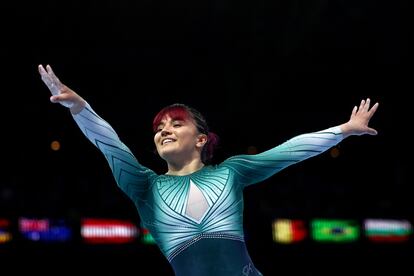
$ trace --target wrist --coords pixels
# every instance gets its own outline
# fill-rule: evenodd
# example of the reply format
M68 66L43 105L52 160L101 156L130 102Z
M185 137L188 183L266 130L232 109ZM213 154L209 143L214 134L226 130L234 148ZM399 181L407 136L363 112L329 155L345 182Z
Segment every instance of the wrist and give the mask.
M78 114L79 113L83 110L86 105L86 101L84 100L80 100L79 102L75 104L70 108L70 112L74 115Z
M344 138L346 138L352 135L353 133L352 134L352 129L349 124L350 123L345 123L341 125L340 124L340 128L342 132Z

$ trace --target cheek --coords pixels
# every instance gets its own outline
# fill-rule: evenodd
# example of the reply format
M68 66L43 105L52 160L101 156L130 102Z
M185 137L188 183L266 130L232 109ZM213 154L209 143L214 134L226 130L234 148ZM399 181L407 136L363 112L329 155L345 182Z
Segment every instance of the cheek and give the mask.
M160 137L161 136L157 133L156 135L155 133L153 140L155 144L159 144L157 142L159 141Z
M192 135L190 135L186 137L186 140L185 143L186 141L185 145L186 143L189 147L193 147L197 145L197 137Z

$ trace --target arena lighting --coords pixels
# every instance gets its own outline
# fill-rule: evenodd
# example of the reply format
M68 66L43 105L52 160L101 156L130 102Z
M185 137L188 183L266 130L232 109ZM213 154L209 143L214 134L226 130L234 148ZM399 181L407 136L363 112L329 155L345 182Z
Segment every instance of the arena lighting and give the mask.
M333 158L335 158L339 157L340 153L340 151L338 147L334 147L328 152L330 152L330 156Z
M126 243L131 242L137 238L138 234L138 229L132 222L116 219L107 219L87 218L82 220L81 225L81 236L83 240L87 243Z
M50 146L53 151L57 151L60 150L61 146L60 142L56 140L55 140L51 142Z
M364 222L364 228L366 236L370 241L377 242L403 242L408 241L409 237L413 232L413 226L409 221L405 220L378 219L366 219Z
M10 221L6 219L1 219L0 217L0 244L10 242L12 238L12 234L11 234L9 229L10 225Z

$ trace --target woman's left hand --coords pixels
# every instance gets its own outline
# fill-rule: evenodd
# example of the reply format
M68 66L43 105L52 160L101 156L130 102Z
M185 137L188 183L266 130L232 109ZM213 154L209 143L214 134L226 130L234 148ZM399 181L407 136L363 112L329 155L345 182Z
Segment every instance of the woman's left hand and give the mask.
M355 106L352 111L352 113L349 121L341 126L344 137L347 137L351 135L358 135L358 136L367 134L370 135L377 135L377 131L369 126L369 122L372 117L375 113L380 103L375 103L370 109L370 100L368 97L367 100L362 100L359 107Z

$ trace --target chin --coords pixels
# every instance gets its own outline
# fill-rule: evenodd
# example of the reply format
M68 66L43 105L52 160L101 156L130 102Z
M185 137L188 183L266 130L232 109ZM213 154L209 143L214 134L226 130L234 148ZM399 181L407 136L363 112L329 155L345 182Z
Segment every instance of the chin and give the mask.
M167 161L168 160L172 158L173 156L177 154L178 153L174 150L161 150L159 151L158 152L159 156L163 159Z

